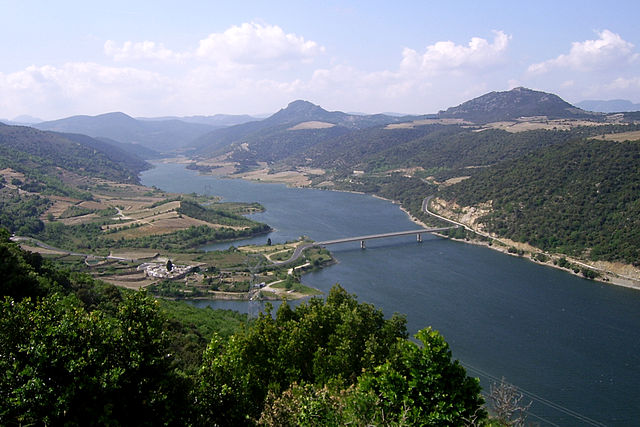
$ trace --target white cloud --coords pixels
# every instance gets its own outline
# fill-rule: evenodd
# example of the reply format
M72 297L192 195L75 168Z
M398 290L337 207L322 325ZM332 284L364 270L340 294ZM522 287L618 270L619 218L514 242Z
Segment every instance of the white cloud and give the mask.
M212 61L229 61L244 64L260 63L272 61L307 60L324 52L325 48L312 41L307 41L303 37L290 33L286 33L278 26L253 23L244 23L239 26L233 26L222 33L212 33L207 38L200 41L196 54L199 58Z
M154 72L127 67L110 67L94 63L68 63L58 67L47 65L38 67L30 66L23 70L7 74L0 73L0 111L19 111L32 112L45 118L76 114L96 114L111 111L121 111L127 108L133 109L149 102L156 102L163 97L163 93L170 86L167 78Z
M279 69L286 69L295 64L310 63L316 57L324 53L325 49L317 43L292 33L286 33L279 26L262 24L252 22L230 27L224 32L211 34L199 41L198 46L188 47L181 51L174 51L165 47L162 43L147 41L140 42L126 41L120 46L110 39L104 43L104 53L118 62L148 60L177 63L185 63L186 65L215 64L218 68L227 70L231 73L246 71L255 67Z
M175 51L155 42L105 42L104 51L117 65L78 62L55 66L30 67L10 74L0 74L0 115L13 116L26 113L46 118L55 118L76 114L97 114L110 111L122 111L134 115L174 115L229 113L261 113L275 111L295 99L307 99L329 109L370 112L391 111L418 113L430 113L481 94L485 89L496 90L495 82L501 79L495 65L504 63L510 36L498 30L491 41L476 36L463 46L445 40L428 46L422 54L406 48L399 63L373 72L360 69L347 62L330 66L331 59L323 55L325 48L296 34L287 33L278 26L250 23L231 27L223 32L209 35L196 46ZM132 67L127 61L136 61Z
M634 45L626 41L619 35L608 30L604 30L598 34L600 39L594 40L587 40L583 42L573 42L569 53L560 55L553 59L530 65L527 70L532 73L545 73L556 68L568 68L580 71L586 71L608 67L614 65L618 67L626 65L635 62L638 58L638 54L633 52Z
M123 43L122 47L118 47L114 41L109 40L104 43L104 50L105 54L111 57L116 61L121 61L147 59L165 61L178 59L183 56L174 52L169 49L165 48L163 44L157 44L151 41L135 42L127 41Z
M458 45L451 41L440 41L426 47L425 53L421 54L411 48L405 48L402 53L401 69L408 71L418 71L430 75L456 70L490 66L503 61L510 37L501 31L494 31L494 41L490 42L483 38L473 37L466 46Z
M449 41L441 41L428 46L422 54L406 47L402 53L402 59L395 69L367 72L348 65L340 65L315 70L312 77L305 86L306 93L312 94L319 102L326 100L338 109L373 112L390 111L430 113L451 106L451 102L463 101L466 96L479 96L487 86L487 79L495 79L495 65L503 63L506 59L506 52L510 37L501 31L495 31L493 42L474 36L467 45L458 45Z
M640 90L640 77L636 77L626 78L619 77L605 87L608 89L613 90L622 90L633 89Z

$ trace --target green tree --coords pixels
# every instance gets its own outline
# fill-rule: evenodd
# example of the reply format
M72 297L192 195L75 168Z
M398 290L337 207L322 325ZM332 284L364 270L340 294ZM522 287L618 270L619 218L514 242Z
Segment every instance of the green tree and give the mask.
M271 426L410 425L440 426L479 425L488 416L482 406L483 402L478 381L467 377L465 372L458 362L452 362L448 346L439 333L426 328L417 334L423 345L399 339L388 360L371 371L364 372L353 385L345 388L333 382L323 386L306 383L295 384L279 395L271 391L258 424Z
M169 422L184 415L179 405L186 403L187 390L183 388L184 382L170 370L163 340L162 323L155 301L143 293L133 293L126 296L114 318L99 310L88 313L74 295L65 297L54 295L36 300L27 297L20 303L7 296L0 306L0 328L4 331L0 338L0 405L0 424L69 424L73 425L100 424L157 424Z
M223 424L249 424L260 416L269 391L280 394L294 383L302 381L322 385L331 382L347 385L353 383L364 370L372 370L384 361L398 338L406 338L405 318L397 315L385 320L382 311L369 304L360 303L339 286L334 286L325 301L315 298L292 309L286 304L281 305L274 319L269 309L259 317L251 328L234 336L226 343L215 337L204 353L198 392L198 402L205 418Z
M388 422L398 422L403 421L408 425L466 425L472 420L485 418L486 414L482 408L483 399L480 393L481 389L478 380L467 376L464 368L456 361L451 361L451 352L444 338L436 331L427 328L419 331L416 337L422 344L421 346L406 340L398 341L388 361L377 367L375 371L363 374L358 383L359 390L365 393L372 392L380 398L379 407L388 417Z

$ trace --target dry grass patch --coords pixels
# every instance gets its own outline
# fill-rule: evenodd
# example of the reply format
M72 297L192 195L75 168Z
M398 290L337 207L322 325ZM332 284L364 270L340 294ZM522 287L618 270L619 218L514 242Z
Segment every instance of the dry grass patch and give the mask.
M304 173L297 171L286 171L275 173L271 173L267 167L262 169L241 174L232 175L233 177L251 180L267 182L284 183L291 186L308 186L311 182Z
M121 287L134 290L138 290L145 287L149 286L158 280L152 280L148 278L141 278L137 280L122 280L122 278L118 276L104 276L99 278L101 280L119 287Z
M388 124L385 128L390 130L397 129L411 129L417 126L420 126L432 124L456 125L465 124L471 124L471 122L468 122L462 119L450 118L446 118L442 119L425 119L408 122Z
M336 125L331 123L318 121L306 121L308 122L303 122L296 125L287 129L288 130L299 130L318 129L322 129L334 127Z
M133 238L142 237L150 235L158 235L167 234L197 226L205 225L211 228L230 228L236 230L242 230L246 227L230 226L217 224L213 224L200 220L185 216L179 217L175 211L140 220L121 224L110 225L111 230L115 227L122 228L127 225L138 224L143 224L138 227L120 231L111 235L115 240L121 237L128 238ZM102 230L106 230L105 226Z
M530 118L521 118L514 121L505 121L489 123L476 131L482 131L488 129L501 129L512 133L516 133L534 130L570 130L576 127L585 126L599 126L611 124L610 122L598 122L586 120L556 119L548 120L544 117L534 117Z
M53 203L51 207L45 211L41 217L41 219L45 219L50 213L56 218L63 214L69 207L75 205L75 203L64 200L57 200L52 197Z
M10 183L12 179L19 179L22 181L26 180L25 179L25 175L21 173L14 170L10 168L0 169L0 176L4 177L7 182Z
M456 177L448 179L442 183L445 186L447 186L455 184L463 181L471 177L469 176L459 176L461 177Z
M59 219L57 220L67 226L79 225L80 224L90 223L94 221L99 216L94 213L84 215L71 217L67 218Z
M627 132L612 134L607 134L593 138L595 139L602 140L619 142L640 140L640 131L631 131Z
M24 250L29 252L42 254L45 255L63 255L68 253L65 251L52 250L35 246L31 246L27 244L20 244L20 248Z
M131 205L125 207L121 214L127 217L138 220L144 220L150 218L157 218L172 212L175 213L180 206L181 201L172 201L149 209L148 205L144 206L139 205L135 207Z
M133 251L115 252L111 251L110 256L114 257L134 260L147 259L151 259L156 257L159 255L158 252L141 250L137 250Z
M89 209L96 210L103 210L109 208L110 206L101 202L93 201L82 201L82 202L78 204L78 206Z

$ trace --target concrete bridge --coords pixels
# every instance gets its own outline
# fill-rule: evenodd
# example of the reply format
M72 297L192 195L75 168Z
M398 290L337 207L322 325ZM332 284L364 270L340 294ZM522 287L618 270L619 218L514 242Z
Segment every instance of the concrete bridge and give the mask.
M337 244L359 241L362 249L366 249L366 241L368 240L386 238L409 235L415 235L417 242L422 242L422 234L427 233L440 232L459 227L457 226L448 226L450 227L430 228L426 228L414 230L397 232L375 234L329 240L302 244L297 247L291 257L287 260L278 262L274 262L274 265L284 265L296 261L301 256L303 251L312 247L320 247Z
M422 242L422 233L441 232L455 227L449 227L433 228L425 229L421 229L406 231L386 233L377 234L360 236L344 238L326 241L316 242L314 246L324 246L336 244L360 241L362 250L366 247L365 242L368 240L386 238L409 235L416 235L417 242Z

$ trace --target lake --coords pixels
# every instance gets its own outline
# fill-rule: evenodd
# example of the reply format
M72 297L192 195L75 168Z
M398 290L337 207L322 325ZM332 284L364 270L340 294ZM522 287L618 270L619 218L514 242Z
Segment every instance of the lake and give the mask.
M339 261L336 265L303 276L303 283L327 292L334 283L340 283L348 292L357 294L360 301L373 303L390 315L394 312L406 313L410 334L430 325L441 332L470 375L480 378L484 388L503 377L518 387L533 404L528 421L542 425L636 425L640 420L640 292L584 279L486 248L426 235L419 244L414 236L368 241L366 250L361 250L358 242L328 247ZM318 240L415 229L416 225L393 203L366 195L307 189L288 188L283 185L251 182L199 175L180 164L159 164L141 174L143 184L172 192L218 195L226 201L260 202L267 211L250 216L271 226L276 230L268 235L232 243L237 246L250 243L264 244L269 237L275 243L296 239L302 235ZM207 301L198 303L247 312L252 309L246 301ZM208 250L229 248L232 242L208 246Z

